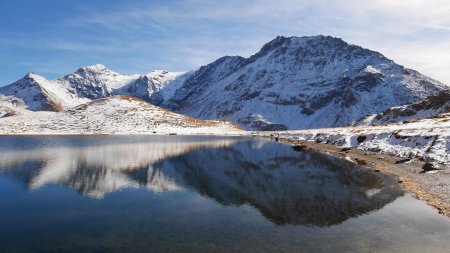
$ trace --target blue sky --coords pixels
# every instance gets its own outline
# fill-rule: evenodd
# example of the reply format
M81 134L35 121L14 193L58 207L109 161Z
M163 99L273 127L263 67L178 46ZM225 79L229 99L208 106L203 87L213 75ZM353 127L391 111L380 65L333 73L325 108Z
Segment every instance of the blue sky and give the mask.
M446 0L415 0L403 1L381 0L282 0L216 1L196 0L174 1L75 0L71 1L53 0L0 0L0 86L13 82L28 72L35 72L51 79L69 73L82 66L100 63L115 71L123 73L146 73L154 69L166 69L170 71L184 71L194 69L225 55L236 55L249 56L259 50L262 45L278 35L289 36L298 36L323 34L342 38L348 42L366 47L380 52L399 63L450 85L450 3Z

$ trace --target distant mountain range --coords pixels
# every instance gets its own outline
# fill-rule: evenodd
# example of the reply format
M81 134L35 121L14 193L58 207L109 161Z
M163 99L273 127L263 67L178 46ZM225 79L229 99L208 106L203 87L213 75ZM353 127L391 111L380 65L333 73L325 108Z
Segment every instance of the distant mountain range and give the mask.
M63 111L97 99L120 95L132 96L181 114L201 119L227 119L246 129L262 130L304 129L343 126L348 125L368 115L381 113L393 107L415 103L449 89L446 85L395 63L379 53L357 46L349 44L340 39L327 36L314 36L310 37L278 37L263 46L259 52L248 58L237 56L226 56L196 70L185 73L161 71L154 71L144 75L122 75L109 70L102 65L95 65L81 68L73 73L55 80L48 80L32 72L12 84L0 88L0 117L16 115L20 110L43 111Z
M55 80L48 80L34 73L29 73L23 78L10 85L0 88L0 94L8 96L13 96L24 101L28 110L37 111L59 111L77 106L91 101L97 99L109 97L116 95L128 95L145 100L145 101L158 103L166 93L169 93L169 89L163 90L166 85L170 83L172 87L176 82L175 79L183 73L170 73L166 71L154 71L143 76L137 75L123 75L114 72L99 64L92 66L84 67L79 69L73 73Z

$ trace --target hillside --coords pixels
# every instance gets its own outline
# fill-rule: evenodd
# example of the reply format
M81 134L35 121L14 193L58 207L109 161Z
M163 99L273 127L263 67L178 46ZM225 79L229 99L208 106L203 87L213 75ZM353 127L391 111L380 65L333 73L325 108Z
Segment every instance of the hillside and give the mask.
M354 125L375 125L398 122L407 121L413 121L421 119L430 118L437 116L440 114L450 112L450 91L445 91L436 95L430 96L423 100L419 102L407 105L396 107L391 108L381 113L367 116L356 122Z
M450 167L450 113L445 113L436 116L433 118L417 120L413 122L388 124L383 126L363 126L336 128L305 130L259 133L266 136L274 135L290 139L306 140L321 143L333 144L344 148L348 147L401 157L414 159L418 159L434 163L439 163Z
M199 120L173 113L135 98L127 96L116 96L107 98L100 99L69 109L59 112L30 112L20 115L1 119L0 124L0 134L150 134L154 133L163 134L176 133L181 134L204 133L225 134L241 132L236 126L226 121L221 121L217 120L207 121Z

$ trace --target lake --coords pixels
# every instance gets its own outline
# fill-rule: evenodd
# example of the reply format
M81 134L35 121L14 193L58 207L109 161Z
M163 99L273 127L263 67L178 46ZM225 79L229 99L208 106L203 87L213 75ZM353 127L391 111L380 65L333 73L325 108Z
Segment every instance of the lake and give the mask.
M450 219L441 215L434 209L401 190L396 179L330 155L312 151L293 151L289 145L252 138L199 136L84 136L42 137L0 137L0 252L277 252L447 252L450 248Z

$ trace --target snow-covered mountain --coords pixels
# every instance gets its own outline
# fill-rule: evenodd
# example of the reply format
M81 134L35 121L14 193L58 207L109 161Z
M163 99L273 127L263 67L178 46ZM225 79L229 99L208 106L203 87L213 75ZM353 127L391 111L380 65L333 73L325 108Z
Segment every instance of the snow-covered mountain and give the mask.
M10 85L0 88L0 94L13 96L24 101L28 110L35 111L59 111L79 105L96 99L108 97L116 95L130 95L143 100L157 104L162 100L165 93L172 94L168 91L164 92L161 91L167 84L183 74L182 72L153 71L145 75L122 75L112 71L100 64L91 66L83 67L70 74L55 80L48 80L43 77L33 73L29 73L25 77Z
M237 56L226 56L196 70L187 73L160 71L153 71L146 75L122 75L107 69L102 65L95 65L81 68L73 73L55 80L48 80L35 74L29 74L22 79L8 86L0 88L0 94L12 96L23 101L29 110L61 111L97 99L117 95L129 95L182 114L201 119L227 119L247 129L266 130L302 129L345 126L367 115L380 113L392 107L418 102L426 97L450 89L446 85L397 64L378 53L361 47L349 44L340 39L327 36L314 36L310 37L278 37L263 46L259 52L248 58Z
M28 73L25 77L10 85L0 88L0 94L7 96L12 96L26 104L26 109L33 111L58 111L63 110L65 106L62 101L65 96L64 91L59 82L52 83L43 77L33 73ZM82 103L86 101L78 101ZM77 102L73 103L74 104L79 103Z
M233 124L227 121L221 120L211 120L207 121L194 119L189 117L171 112L130 96L115 96L111 97L98 99L76 107L58 112L48 112L44 111L34 112L28 112L12 117L6 117L1 120L0 125L0 134L150 134L154 133L163 134L177 133L190 134L213 134L238 133L242 131Z
M180 113L203 119L226 118L248 129L303 129L341 126L346 125L368 114L381 112L391 107L415 102L448 88L441 83L397 64L378 53L361 47L349 44L338 38L319 36L312 37L279 37L263 46L259 52L249 58L237 57L223 57L212 63L202 67L188 77L170 100L163 103L166 107Z
M357 122L353 125L365 125L382 124L398 122L415 121L417 120L435 117L441 117L445 113L450 113L450 91L444 91L438 94L428 97L422 101L415 103L407 105L395 107L389 109L381 113L371 115L367 116Z

